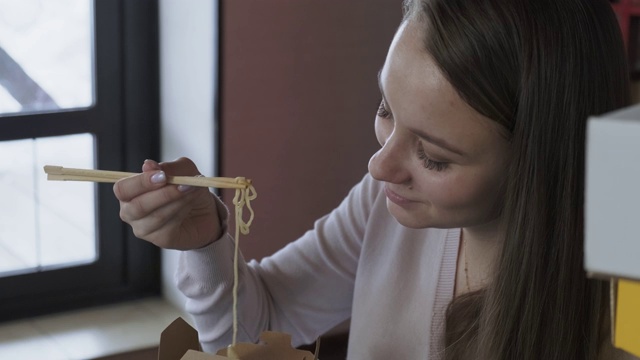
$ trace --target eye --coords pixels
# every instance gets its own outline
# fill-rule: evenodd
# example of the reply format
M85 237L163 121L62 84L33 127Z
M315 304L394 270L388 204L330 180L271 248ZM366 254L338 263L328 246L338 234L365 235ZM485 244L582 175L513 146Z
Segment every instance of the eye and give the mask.
M442 171L446 169L449 163L444 162L436 161L429 158L425 152L423 147L421 143L419 143L417 153L418 151L418 158L422 161L425 168L429 170Z
M391 114L388 109L387 111L386 105L384 100L381 100L378 107L377 112L377 116L378 116L382 118L387 119L391 118Z

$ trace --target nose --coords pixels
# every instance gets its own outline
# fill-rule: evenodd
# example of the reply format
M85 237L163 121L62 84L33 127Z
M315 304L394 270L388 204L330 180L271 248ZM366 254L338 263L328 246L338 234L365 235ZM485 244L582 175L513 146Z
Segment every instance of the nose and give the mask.
M403 149L403 144L391 135L382 146L370 159L368 166L369 173L377 180L391 183L400 184L408 183L411 179L410 172L407 166L408 155Z

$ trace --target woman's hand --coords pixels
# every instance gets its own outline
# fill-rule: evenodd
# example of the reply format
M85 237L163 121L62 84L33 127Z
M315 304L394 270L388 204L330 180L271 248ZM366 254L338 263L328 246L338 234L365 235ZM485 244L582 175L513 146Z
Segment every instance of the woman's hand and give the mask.
M167 185L166 176L195 176L200 174L196 166L190 159L181 158L175 161L159 163L151 160L146 160L143 165L141 174L119 180L114 186L114 193L120 203L120 218L131 226L136 237L143 239L163 248L185 250L203 247L211 243L220 237L222 229L220 217L213 194L206 188L200 188L181 185Z

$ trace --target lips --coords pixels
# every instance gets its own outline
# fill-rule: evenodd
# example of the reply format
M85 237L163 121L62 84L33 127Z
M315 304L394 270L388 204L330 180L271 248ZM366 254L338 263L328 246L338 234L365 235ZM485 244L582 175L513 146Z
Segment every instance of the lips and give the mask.
M390 201L399 205L405 205L415 202L413 201L408 199L398 194L393 191L387 186L385 186L384 190L387 197Z

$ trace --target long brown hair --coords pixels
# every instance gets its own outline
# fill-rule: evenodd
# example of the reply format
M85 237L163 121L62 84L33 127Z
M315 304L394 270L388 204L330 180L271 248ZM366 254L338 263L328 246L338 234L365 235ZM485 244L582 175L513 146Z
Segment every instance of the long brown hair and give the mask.
M607 302L607 286L602 281L586 279L583 261L583 225L585 138L587 118L628 105L630 101L627 64L618 24L610 5L606 0L415 0L406 2L406 17L425 24L424 47L462 98L480 113L502 125L509 135L511 144L510 167L504 181L506 195L502 211L504 244L490 285L483 290L455 299L449 307L447 315L446 359L469 358L499 360L537 360L596 359L604 336L603 324Z

